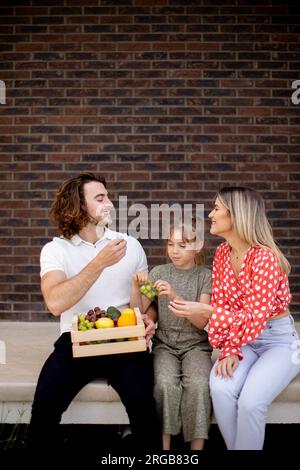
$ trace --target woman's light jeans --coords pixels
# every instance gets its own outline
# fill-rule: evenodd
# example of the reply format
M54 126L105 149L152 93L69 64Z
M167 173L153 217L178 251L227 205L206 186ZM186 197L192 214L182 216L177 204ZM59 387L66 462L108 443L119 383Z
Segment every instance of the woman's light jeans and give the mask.
M276 320L268 321L267 325L261 336L242 348L244 358L239 364L233 375L233 378L225 379L215 375L215 365L212 370L210 378L210 387L215 416L228 450L259 450L263 448L268 407L271 403L287 386L300 371L300 341L294 326L294 321L291 315Z

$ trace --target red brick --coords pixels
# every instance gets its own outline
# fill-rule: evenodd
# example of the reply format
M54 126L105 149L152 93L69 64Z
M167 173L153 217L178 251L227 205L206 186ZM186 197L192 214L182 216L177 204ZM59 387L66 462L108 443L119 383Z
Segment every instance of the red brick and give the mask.
M127 193L131 200L146 202L205 202L205 209L209 210L217 190L223 185L244 184L257 189L265 196L275 235L292 263L291 292L298 292L300 267L299 230L300 168L299 107L291 104L291 84L299 71L299 34L286 5L269 6L261 1L250 7L227 2L223 5L203 5L197 1L175 3L168 0L137 0L133 2L104 2L100 7L98 0L66 0L63 5L34 0L30 6L19 5L2 9L4 23L1 30L0 53L2 60L1 78L7 85L7 106L0 105L0 163L1 283L6 300L0 304L1 318L34 320L51 318L42 300L39 284L39 253L42 245L57 233L49 224L49 207L60 184L67 178L82 171L100 172L107 178L109 190L114 200ZM162 244L147 242L145 246L150 266L166 262ZM219 241L208 236L208 265ZM300 298L294 295L293 312L300 313Z

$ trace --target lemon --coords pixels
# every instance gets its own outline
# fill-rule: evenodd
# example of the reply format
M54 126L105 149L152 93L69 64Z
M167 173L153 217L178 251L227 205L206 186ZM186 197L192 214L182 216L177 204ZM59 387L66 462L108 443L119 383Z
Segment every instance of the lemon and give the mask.
M96 328L110 328L114 327L114 322L111 318L105 317L101 317L103 318L99 318L95 323Z

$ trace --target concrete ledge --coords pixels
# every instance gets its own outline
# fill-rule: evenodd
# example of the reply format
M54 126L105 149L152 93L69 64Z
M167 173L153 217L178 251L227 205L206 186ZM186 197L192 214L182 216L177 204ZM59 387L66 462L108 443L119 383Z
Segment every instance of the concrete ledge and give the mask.
M85 402L73 401L66 412L62 416L62 424L117 424L124 425L129 424L128 417L124 407L121 402ZM296 424L300 423L300 407L299 402L275 402L270 405L267 422L277 424ZM31 414L31 402L0 402L0 422L9 424L18 423L29 423ZM212 422L216 423L214 416Z
M120 401L116 402L103 402L99 401L95 402L89 401L85 402L73 401L65 413L63 414L61 424L118 424L122 425L129 424L128 417L124 407ZM9 402L0 402L0 422L8 424L21 423L29 423L31 415L31 408L32 402Z
M0 364L0 422L11 423L21 422L26 424L30 419L31 405L35 390L37 379L43 364L53 349L53 345L59 335L59 324L55 322L0 322L0 340L4 340L6 347L6 364ZM128 418L124 407L114 389L108 385L104 379L99 379L85 386L77 395L63 416L62 423L87 424L128 424ZM270 407L268 419L268 423L300 423L300 374L290 385L281 393ZM296 326L300 333L300 322Z

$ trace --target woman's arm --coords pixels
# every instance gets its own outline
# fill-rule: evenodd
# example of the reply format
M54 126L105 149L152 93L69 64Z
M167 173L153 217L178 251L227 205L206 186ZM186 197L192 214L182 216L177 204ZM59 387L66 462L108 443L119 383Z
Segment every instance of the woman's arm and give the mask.
M187 319L195 326L199 329L204 329L210 318L212 311L212 307L209 305L210 301L210 294L200 294L199 302L185 301L177 301L179 300L170 301L169 308L175 315L179 317L183 317Z
M224 299L216 295L209 327L209 340L213 347L222 348L222 350L219 361L226 357L236 355L241 359L243 358L241 350L241 346L246 345L262 334L275 302L282 276L279 262L275 256L270 250L260 249L257 252L253 260L253 265L251 269L251 278L244 298L242 307L238 309L229 308ZM222 269L222 265L215 264L216 270ZM218 286L216 277L214 280L214 290Z

